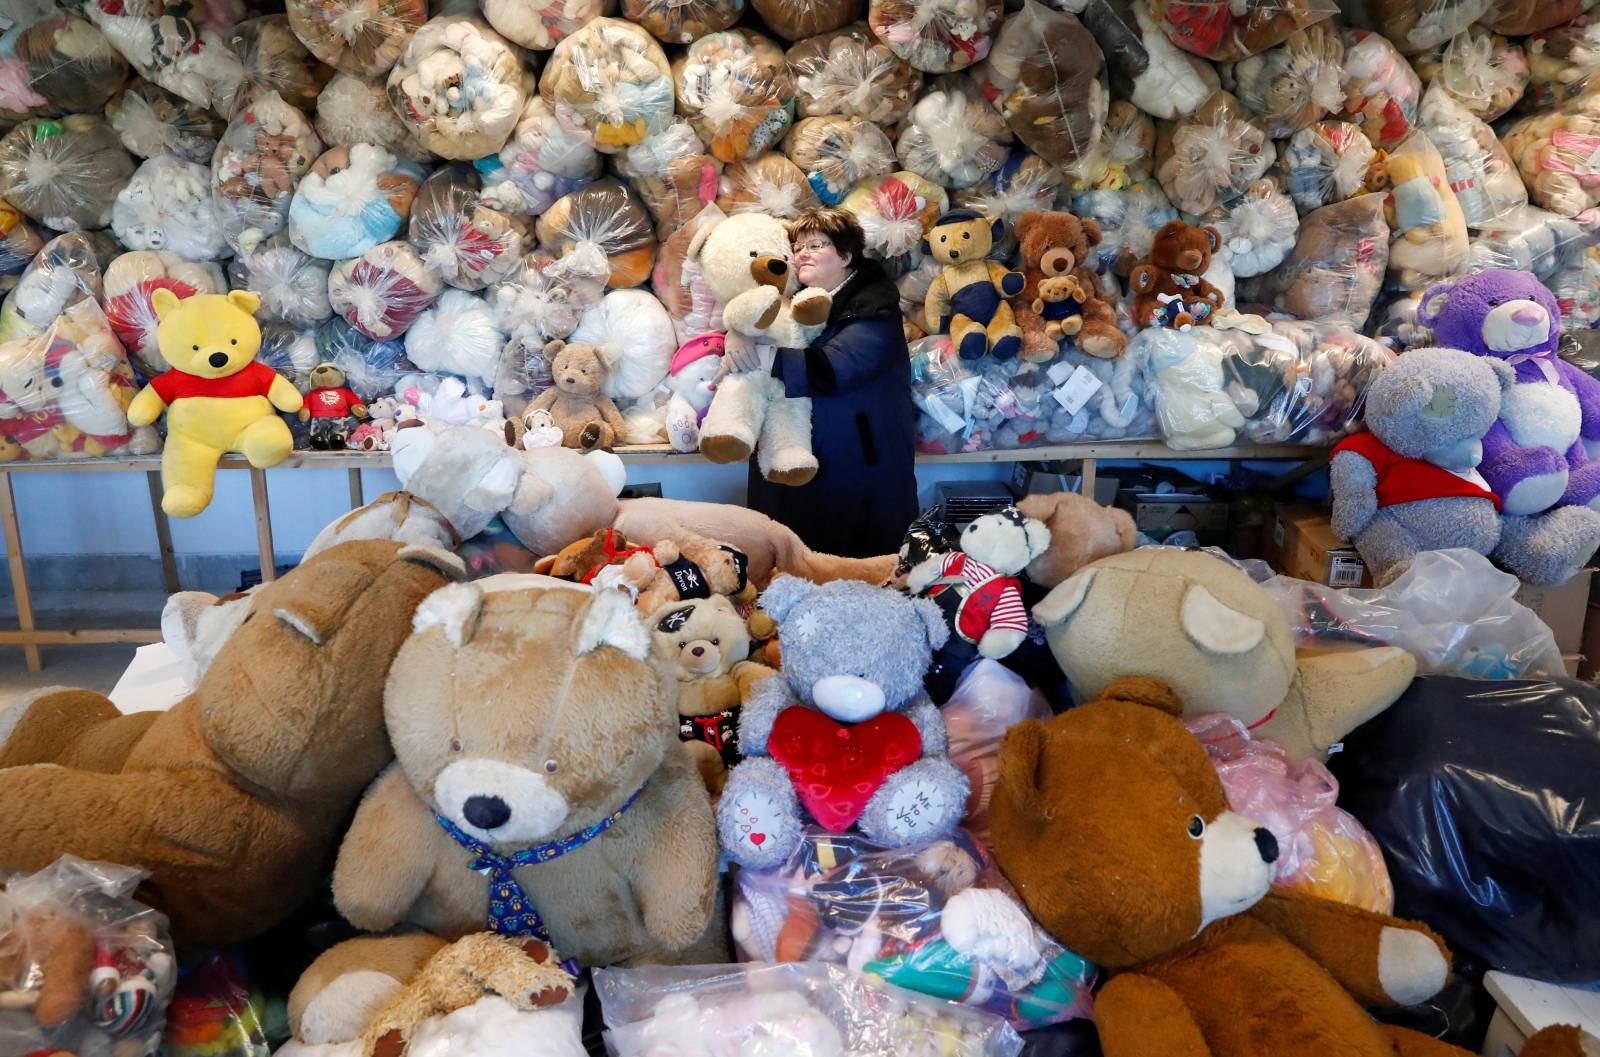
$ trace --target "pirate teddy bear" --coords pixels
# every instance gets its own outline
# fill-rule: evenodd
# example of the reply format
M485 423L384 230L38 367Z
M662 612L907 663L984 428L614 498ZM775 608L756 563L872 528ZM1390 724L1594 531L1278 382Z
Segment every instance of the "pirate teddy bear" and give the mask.
M315 366L310 373L309 380L313 387L306 395L304 404L297 414L301 422L310 422L310 446L317 450L343 450L346 446L354 420L368 417L368 407L354 391L348 387L345 372L334 363L324 362Z

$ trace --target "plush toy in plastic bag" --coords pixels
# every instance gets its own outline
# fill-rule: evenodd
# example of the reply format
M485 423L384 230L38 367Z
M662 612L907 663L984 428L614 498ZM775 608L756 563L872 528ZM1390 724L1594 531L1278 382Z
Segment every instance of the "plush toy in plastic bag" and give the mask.
M255 1057L268 1051L268 998L253 980L242 958L238 954L212 953L196 964L183 968L168 1011L163 1043L163 1057Z
M519 46L537 51L549 51L593 19L605 13L611 5L605 0L482 0L483 15L498 32Z
M1341 85L1345 49L1337 27L1322 22L1303 30L1296 30L1281 44L1265 52L1245 59L1231 67L1232 90L1240 102L1260 119L1271 139L1282 139L1343 108L1345 98Z
M772 41L751 31L737 30L711 34L694 41L672 67L678 107L711 155L724 162L752 158L777 145L793 119L795 87L782 52Z
M649 279L657 248L654 230L648 211L626 184L613 179L602 179L565 196L538 218L536 230L541 248L554 253L566 254L587 246L597 247L610 263L609 285L616 288L637 287Z
M328 296L328 280L332 265L327 261L312 257L295 247L283 232L247 251L241 252L229 265L229 277L233 287L258 293L262 303L255 316L263 322L281 322L300 327L313 327L334 314Z
M1030 687L1024 679L1000 663L982 657L967 668L941 710L950 740L950 758L969 779L970 793L962 825L983 847L989 844L989 804L999 779L998 748L1007 730L1026 719L1048 719L1052 713L1042 694ZM957 549L954 543L941 549Z
M857 185L840 203L840 207L852 213L862 228L868 254L884 264L891 274L898 275L915 267L921 260L923 238L939 215L948 209L948 197L943 188L911 172L902 171Z
M672 71L659 44L644 30L620 19L597 17L559 42L540 76L539 90L560 121L570 129L587 131L601 153L616 153L666 129L673 118L675 98Z
M994 252L1008 256L1017 248L1016 227L1022 216L1029 211L1050 211L1065 200L1066 184L1062 172L1039 157L1019 151L1011 154L1000 168L984 181L956 192L951 197L953 205L971 209L988 218L1002 220L1005 225L1004 237L995 244Z
M751 6L773 33L787 41L800 41L836 30L861 17L865 4L863 0L751 0Z
M106 116L127 150L140 158L151 158L164 154L171 154L188 161L209 164L227 123L205 108L198 107L149 82L137 81L112 98L105 108Z
M448 160L472 160L499 151L519 121L525 98L520 52L479 18L465 15L443 15L428 22L411 37L401 58L389 72L386 88L394 110L429 150Z
M1563 331L1574 331L1590 329L1600 324L1600 247L1588 246L1574 262L1558 270L1544 280L1556 298L1561 311L1561 323Z
M1522 206L1501 218L1494 227L1478 231L1473 239L1467 257L1467 269L1473 271L1496 268L1528 271L1543 280L1576 261L1585 248L1600 238L1600 213L1587 209L1574 218L1559 216L1533 206Z
M546 253L532 253L521 259L515 272L489 289L488 300L495 307L500 327L509 334L512 341L524 339L536 355L549 340L569 338L585 311L599 303L604 294L609 265L597 249L591 247L558 258ZM546 376L549 372L541 367L539 375Z
M39 20L17 20L0 39L0 111L14 119L64 113L90 113L100 111L127 79L128 64L97 27L78 15L55 9Z
M786 863L771 871L739 870L731 924L740 958L750 961L787 963L812 961L846 966L908 989L1001 1016L1021 1031L1089 1015L1095 968L1048 937L1018 904L995 866L971 835L961 831L946 840L900 848L884 848L857 834L834 835L813 826Z
M1293 135L1281 148L1281 164L1287 191L1302 214L1345 200L1364 191L1365 180L1376 150L1357 125L1342 121L1319 121Z
M102 292L102 267L115 251L113 243L93 233L69 232L53 239L44 245L0 305L0 341L39 335L49 327L65 308L84 299L98 299ZM6 387L0 383L0 393Z
M228 286L216 265L196 264L166 251L135 251L121 254L110 261L104 276L104 310L112 328L140 372L149 379L168 369L169 365L159 351L156 338L157 317L152 301L155 289L169 289L180 299L197 294L218 294L227 292Z
M84 3L81 9L145 80L151 81L198 106L224 110L232 103L244 78L244 70L217 27L198 24L185 15L202 13L186 5L102 3Z
M1369 31L1345 29L1343 33L1345 55L1342 85L1345 97L1342 111L1336 116L1357 124L1378 149L1392 149L1411 132L1416 120L1422 92L1420 80L1408 61L1398 53L1386 37Z
M1165 327L1152 327L1139 331L1126 353L1138 363L1154 398L1166 444L1177 450L1200 450L1232 446L1245 421L1225 389L1227 380L1223 368L1226 353L1209 328L1199 327L1180 331Z
M783 141L784 154L804 173L806 181L824 205L835 205L859 181L887 174L896 168L896 148L879 126L859 118L835 115L801 119ZM905 143L912 130L908 128L901 133L901 143ZM986 117L994 116L990 109Z
M1409 56L1435 48L1465 31L1489 10L1492 0L1347 0L1343 11L1353 24L1380 32L1392 42L1401 53Z
M0 1051L18 1054L113 1054L119 1057L148 1057L159 1050L177 975L176 956L165 917L131 898L144 874L135 869L65 856L37 873L12 877L0 894Z
M1064 170L1071 178L1071 190L1123 190L1134 184L1149 180L1153 172L1153 158L1157 135L1154 123L1148 115L1127 101L1118 99L1108 109L1105 129L1095 147Z
M678 344L671 317L650 291L629 289L609 291L599 305L586 310L570 337L571 342L599 347L607 364L607 373L602 389L602 394L619 402L635 400L651 392L664 380Z
M1558 215L1572 217L1600 203L1600 92L1565 102L1561 107L1526 117L1507 128L1502 138L1506 150L1518 166L1532 202Z
M1252 183L1263 176L1276 158L1264 126L1228 92L1218 92L1192 115L1160 130L1156 150L1156 176L1170 201L1179 211L1199 215L1219 205L1226 207L1243 196Z
M1466 258L1469 243L1465 220L1441 156L1427 135L1420 132L1407 136L1396 148L1375 160L1368 174L1367 188L1383 194L1385 218L1394 233L1388 260L1391 277L1405 290L1421 290L1453 274Z
M1097 247L1096 270L1108 269L1124 278L1149 255L1156 231L1179 216L1158 184L1146 180L1121 189L1088 189L1074 195L1072 211L1081 218L1094 220L1101 226L1102 240Z
M314 118L316 132L326 146L352 146L358 143L374 143L399 156L421 162L430 161L433 156L410 127L405 125L389 103L383 81L341 72L334 75L317 97Z
M523 221L486 205L478 189L478 175L465 165L449 165L437 169L424 183L411 208L407 238L429 272L442 282L466 290L478 290L513 275L519 267L531 235Z
M495 311L482 296L462 289L445 289L435 303L419 315L405 333L405 344L408 360L425 372L450 374L491 384L495 379L505 338Z
M1420 115L1420 126L1443 160L1448 183L1460 207L1468 227L1476 229L1490 227L1527 204L1527 191L1517 170L1499 139L1485 122L1476 117L1436 83L1425 93Z
M1233 62L1266 50L1282 42L1293 32L1324 20L1338 13L1338 4L1333 0L1237 0L1223 5L1209 0L1151 0L1152 13L1176 45L1194 54L1219 62Z
M746 161L735 162L724 167L719 178L715 206L728 215L753 212L768 215L783 220L792 220L805 210L820 205L820 200L806 173L786 156L774 152Z
M858 117L887 128L902 121L917 98L923 76L871 33L865 23L855 23L839 30L800 41L789 50L786 57L796 85L797 114L801 117L836 115Z
M997 1016L926 997L836 965L803 962L766 966L694 966L596 970L594 983L602 1005L608 1051L620 1057L676 1057L687 1054L805 1057L927 1057L1019 1057L1023 1043L1012 1027Z
M1223 364L1227 392L1246 420L1241 435L1252 443L1327 445L1358 429L1368 385L1392 360L1393 354L1379 343L1342 325L1314 321L1282 320L1265 333L1254 333L1237 328L1217 332L1226 352Z
M1279 306L1300 318L1342 323L1358 329L1364 326L1383 281L1389 258L1390 231L1384 216L1383 195L1363 194L1310 212L1302 218L1299 238L1285 263L1272 276Z
M482 176L483 204L512 215L536 215L545 212L555 201L600 176L601 160L587 131L567 128L558 121L551 106L539 94L530 95L515 128L498 155L478 159L473 164Z
M1524 43L1528 77L1526 93L1521 102L1523 110L1544 109L1562 104L1583 94L1595 84L1594 75L1600 71L1600 23L1585 16L1531 36Z
M329 276L328 293L332 309L363 334L377 340L398 338L438 297L442 284L406 242L390 241L373 248L358 258L340 263L333 268Z
M1210 63L1177 49L1151 15L1148 0L1095 0L1077 13L1098 42L1108 65L1113 96L1156 118L1170 120L1189 115L1221 87L1216 69ZM1067 9L1075 10L1082 5L1070 4Z
M14 275L24 270L45 243L38 233L23 217L22 213L0 198L0 276Z
M103 228L109 225L116 196L132 175L134 166L114 130L99 115L77 114L58 119L43 118L24 121L0 138L0 194L14 207L45 226L60 231Z
M118 194L112 209L111 228L120 242L133 250L168 250L188 260L211 261L229 257L232 252L225 239L213 202L209 171L205 166L169 155L146 159Z
M1415 57L1412 63L1424 85L1431 87L1437 85L1441 91L1481 120L1488 122L1498 119L1521 99L1529 83L1530 74L1528 57L1521 44L1512 42L1480 25L1474 25L1445 44Z
M1242 721L1226 713L1214 713L1185 720L1185 725L1203 745L1220 778L1231 809L1263 826L1276 837L1279 854L1274 866L1273 884L1382 914L1393 913L1394 891L1378 842L1350 815L1336 806L1339 783L1319 760L1292 761L1275 742L1254 739Z
M616 171L629 181L656 220L657 236L663 242L685 222L717 197L722 163L708 153L691 126L686 121L676 120L665 130L613 156Z
M317 328L314 341L319 362L332 362L345 374L347 385L365 402L371 402L387 394L393 394L409 376L420 376L420 371L406 358L404 344L398 340L374 340L341 318L333 317Z
M1522 36L1542 31L1571 20L1595 5L1595 0L1492 0L1489 9L1482 19L1483 24L1498 34L1509 36Z
M287 15L294 33L318 60L340 71L364 77L374 77L385 74L398 62L410 38L427 21L427 3L423 0L286 0Z
M726 218L726 213L713 203L690 219L664 243L652 276L652 288L672 318L677 338L680 344L700 335L725 330L722 318L722 305L705 277L699 264L688 252L700 227L704 224L713 226Z
M1048 9L1037 0L1024 0L1023 10L1004 21L987 60L974 73L978 85L1022 143L1050 163L1065 167L1093 149L1102 131L1110 101L1103 60L1093 37L1073 15Z
M928 73L945 73L963 70L986 58L993 43L993 36L1003 17L1002 0L870 0L868 21L873 33L899 57L916 69Z
M912 108L894 146L901 167L935 183L953 189L971 186L999 170L1009 153L1012 133L1003 118L969 78L954 76L937 81Z
M212 161L212 179L217 211L230 247L246 250L285 228L295 186L322 151L321 143L306 116L271 92L257 98L231 121Z
M1250 185L1243 196L1226 207L1220 207L1199 216L1199 222L1215 226L1220 233L1233 275L1239 279L1263 274L1277 268L1293 249L1298 235L1299 217L1293 202L1271 179L1261 179Z
M738 21L744 10L744 0L621 0L621 16L629 21L642 26L660 41L670 44L687 44L712 33L728 30Z
M307 111L314 109L319 92L330 71L315 60L294 34L285 15L267 15L237 23L223 35L224 42L242 65L242 77L232 96L217 101L217 112L229 118L259 94L271 90L292 105Z

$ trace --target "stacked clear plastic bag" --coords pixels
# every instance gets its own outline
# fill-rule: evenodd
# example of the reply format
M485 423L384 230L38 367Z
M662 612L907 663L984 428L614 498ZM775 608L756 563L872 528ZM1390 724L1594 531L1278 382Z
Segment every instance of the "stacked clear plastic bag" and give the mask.
M1474 25L1442 46L1415 57L1412 63L1423 83L1430 88L1436 87L1481 120L1491 122L1508 112L1523 96L1530 79L1529 61L1522 45L1498 35L1481 25Z
M983 847L991 846L989 807L999 779L998 752L1007 730L1026 719L1048 720L1052 711L1042 694L1000 662L981 657L963 672L950 698L939 708L947 729L950 759L968 778L970 791L961 826Z
M267 323L262 326L262 346L256 358L286 378L303 393L309 389L310 372L319 362L314 330L300 330L283 323Z
M1247 278L1263 274L1277 268L1293 249L1298 235L1299 218L1294 202L1270 179L1261 179L1250 185L1244 195L1226 207L1218 207L1197 218L1199 222L1216 227L1221 235L1232 273L1236 278Z
M1384 193L1385 218L1394 233L1390 248L1388 265L1391 277L1403 290L1422 290L1455 273L1468 253L1468 235L1464 216L1453 192L1443 159L1427 135L1417 131L1376 162L1368 175L1368 187Z
M1523 206L1500 219L1495 227L1479 231L1471 241L1466 268L1473 271L1489 268L1505 268L1528 271L1543 280L1572 264L1583 251L1600 239L1600 210L1585 210L1575 217L1563 217L1532 206Z
M727 30L738 21L744 10L744 0L621 0L621 14L626 20L642 26L660 41L670 44L687 44L707 35Z
M485 17L496 30L519 46L537 51L549 51L595 18L603 14L609 6L609 0L483 0L482 9Z
M67 307L85 299L98 299L102 293L102 269L114 251L113 244L97 234L84 232L68 232L49 241L29 264L14 287L7 292L0 306L0 342L42 334Z
M1296 133L1280 147L1280 161L1287 191L1302 214L1346 199L1363 191L1367 173L1376 154L1375 149L1357 125L1342 121L1319 121Z
M1343 6L1345 15L1353 24L1382 33L1401 53L1410 56L1438 47L1457 35L1466 31L1489 10L1492 0L1346 0Z
M410 211L407 239L429 272L440 282L466 290L479 290L516 274L532 236L523 220L488 206L479 190L479 178L472 168L459 164L440 167L424 181Z
M398 338L439 296L442 284L406 242L392 241L378 245L358 258L336 264L329 275L328 295L333 311L367 337L380 341Z
M1001 167L984 181L954 193L951 197L953 206L970 208L989 218L1005 222L1005 237L995 245L996 253L1009 254L1017 248L1016 225L1023 214L1030 211L1051 211L1066 202L1066 181L1061 171L1038 157L1021 151L1011 153Z
M1203 745L1221 780L1231 809L1268 829L1276 839L1280 853L1275 863L1274 884L1379 914L1393 914L1394 891L1380 846L1356 819L1336 806L1339 784L1323 763L1316 760L1293 762L1275 742L1254 739L1240 719L1226 713L1215 713L1187 719L1184 723Z
M1544 280L1556 299L1561 312L1561 328L1567 332L1590 329L1600 324L1600 247L1587 246L1574 262L1558 270Z
M167 288L181 299L197 294L220 294L230 289L217 265L193 263L167 251L135 251L121 254L110 261L103 278L103 307L111 327L139 371L145 378L153 378L169 368L158 347L156 331L159 320L153 304L154 291ZM241 288L260 292L258 287L241 284ZM325 288L321 296L326 306Z
M134 163L105 119L84 113L59 118L38 118L19 123L0 140L0 196L33 220L57 231L104 228L109 224L116 195L132 176Z
M111 229L121 243L132 250L167 250L191 261L215 261L232 255L214 206L208 167L170 155L145 159L116 196L111 215Z
M571 130L588 132L600 152L610 154L619 152L665 130L673 118L675 101L673 73L660 46L646 31L621 19L597 17L557 44L540 77L539 90L563 124Z
M1596 0L1492 0L1489 9L1481 21L1496 33L1508 36L1522 36L1539 32L1569 21L1595 5Z
M993 36L1002 21L1003 7L1001 0L871 0L868 11L868 22L874 34L897 56L919 71L938 74L963 70L986 58L993 43Z
M702 224L715 225L728 215L714 202L685 223L663 243L656 267L653 271L651 287L672 318L676 335L680 344L702 334L724 330L721 303L710 287L697 262L688 256L688 249Z
M448 160L471 160L498 152L518 123L526 99L521 53L478 17L458 14L433 18L411 37L401 58L389 72L386 88L395 113L429 150Z
M249 290L259 294L262 304L255 314L260 321L285 323L298 327L313 327L334 314L328 295L328 281L332 266L330 262L312 257L292 245L286 234L279 233L249 251L239 253L229 265L228 272L232 288Z
M913 399L918 408L917 445L920 451L937 454L1026 447L1046 443L1053 429L1059 437L1072 417L1050 393L1057 384L1042 365L1019 360L962 362L945 334L933 334L911 343ZM1094 407L1080 409L1083 423L1089 423Z
M64 856L39 872L11 878L0 895L0 964L0 1051L17 1054L102 1053L133 1057L148 1057L159 1050L177 975L176 956L166 917L132 898L143 874L136 869Z
M1048 937L1020 905L991 859L971 835L959 830L949 839L897 848L883 847L856 833L837 835L810 826L786 863L771 871L739 870L731 915L736 951L744 961L776 963L819 962L844 966L916 992L1003 1017L1020 1031L1089 1015L1095 968Z
M508 214L530 216L542 213L561 197L587 184L601 173L601 160L587 131L569 129L558 122L550 105L537 95L530 96L515 129L498 154L478 159L473 164L482 176L483 203Z
M1331 445L1359 428L1366 392L1374 378L1393 361L1394 353L1378 342L1345 326L1310 320L1280 320L1266 333L1251 333L1240 330L1216 331L1227 352L1223 362L1226 391L1246 421L1240 431L1243 440L1259 444Z
M1426 91L1420 117L1420 126L1443 159L1449 184L1469 228L1480 229L1494 226L1504 218L1527 205L1527 191L1517 170L1499 139L1488 125L1474 115L1436 84Z
M448 374L492 384L498 373L498 364L506 339L495 311L482 295L464 290L452 288L443 291L437 301L420 315L406 331L405 342L407 357L416 367L429 374Z
M340 71L363 77L375 77L386 74L400 59L411 37L428 19L426 0L385 0L375 4L357 0L286 0L287 15L293 32L318 60Z
M942 187L908 171L901 171L859 184L841 201L839 207L852 213L863 230L868 254L883 263L893 276L915 268L922 258L922 240L936 220L948 207L948 196Z
M1068 10L1074 10L1097 40L1107 62L1113 95L1157 119L1171 120L1190 114L1222 86L1215 66L1175 47L1151 14L1148 0L1096 0L1085 5L1075 3L1064 5Z
M1383 195L1361 194L1342 202L1328 205L1302 216L1299 238L1289 257L1271 277L1278 306L1299 318L1340 323L1358 330L1364 327L1383 282L1389 259L1390 230L1385 219Z
M783 152L804 174L807 182L823 205L835 205L859 181L887 174L896 168L896 147L879 126L861 119L835 115L802 119L792 128L783 143ZM918 126L913 115L913 125L900 133L902 144Z
M224 36L224 41L241 64L243 76L232 97L218 101L217 110L225 117L230 117L257 95L271 90L293 106L308 111L315 108L318 95L326 78L323 69L294 34L285 15L267 15L236 23Z
M836 30L860 17L865 5L864 0L751 0L751 5L772 32L786 41L799 41Z
M654 227L647 209L626 183L605 177L562 198L538 218L536 229L540 247L548 252L565 254L586 247L596 247L610 263L609 285L620 289L641 285L650 277L657 249Z
M346 147L335 147L323 153L297 185L287 217L290 242L307 253L326 260L344 260L356 257L377 245L395 238L410 214L422 182L423 167L370 142Z
M270 91L256 99L232 119L212 160L212 183L218 212L228 244L237 250L247 250L286 227L292 195L299 180L322 152L322 145L306 116Z
M1343 33L1345 48L1345 62L1342 86L1345 97L1343 109L1337 116L1357 124L1378 149L1389 149L1397 145L1413 130L1421 100L1421 82L1411 65L1384 36L1367 31L1346 29Z
M24 270L44 245L44 241L18 210L0 198L0 276L14 275Z
M548 340L569 338L586 311L601 302L610 266L595 248L590 248L558 257L542 252L528 254L511 275L490 288L488 300L498 314L500 327L515 341L523 339L536 354Z
M901 167L946 188L959 189L975 184L999 170L1008 156L1013 135L1004 118L993 108L969 78L950 77L936 82L913 106L900 132L895 148Z
M410 128L405 125L389 103L383 81L343 72L335 73L317 97L314 117L316 132L326 146L351 146L358 143L371 143L381 146L399 156L424 163L434 156Z
M798 117L837 115L858 117L886 128L902 122L919 94L923 75L875 37L864 23L856 23L832 32L800 41L788 51L786 58L796 85L796 107Z
M1163 327L1151 327L1138 332L1125 354L1138 364L1156 408L1166 445L1176 450L1206 450L1232 446L1246 422L1226 389L1226 377L1223 367L1227 354L1223 345L1207 326L1181 331Z
M1053 164L1067 166L1094 149L1103 128L1110 101L1103 59L1093 37L1073 15L1047 8L1037 0L1025 0L1022 10L1010 16L1000 29L988 58L973 74L979 87L1023 145Z
M0 113L15 121L29 116L98 112L127 80L128 63L99 29L75 13L56 9L39 20L18 19L0 38Z
M1073 196L1073 211L1081 218L1094 219L1102 229L1102 241L1094 249L1096 270L1110 270L1123 278L1149 255L1156 232L1165 224L1178 218L1178 214L1166 197L1160 186L1152 181L1142 181L1121 189L1092 189L1080 191Z
M1210 0L1151 0L1151 13L1164 27L1168 36L1179 48L1218 62L1233 62L1266 50L1282 42L1293 32L1325 20L1338 13L1336 0L1237 0L1225 4Z
M149 82L137 81L112 98L105 108L107 117L125 148L137 157L151 158L164 154L171 154L188 161L208 165L226 128L226 122L204 108L198 107Z
M1526 110L1543 109L1560 105L1583 94L1596 83L1594 75L1600 71L1600 24L1585 17L1532 35L1524 43L1529 78L1521 106Z
M1063 171L1070 177L1073 190L1122 190L1133 184L1150 179L1153 171L1153 155L1157 136L1154 123L1149 116L1126 100L1120 99L1111 103L1107 115L1106 126L1095 148Z
M678 107L712 156L724 162L753 158L776 146L793 120L795 88L782 51L771 40L745 29L710 34L691 43L683 55L672 64Z
M140 76L195 104L224 112L234 99L244 78L244 70L217 26L199 25L181 13L194 10L184 5L99 3L82 4L83 14L98 27Z
M728 215L750 212L761 213L781 219L792 220L805 210L819 205L820 201L806 173L784 155L775 152L762 155L752 160L735 162L724 167L719 177L715 205Z
M211 953L197 964L183 969L168 1014L162 1057L258 1057L269 1051L269 1012L267 995L253 983L240 955L232 953Z
M1181 212L1200 215L1218 206L1227 206L1242 197L1249 186L1265 174L1276 158L1264 126L1229 93L1219 91L1192 115L1160 130L1156 151L1156 175L1169 201Z
M1281 44L1265 52L1244 59L1225 71L1237 100L1258 117L1272 139L1286 138L1344 107L1344 96L1341 84L1345 48L1337 27L1323 22L1303 30L1296 30Z
M718 197L722 163L710 155L688 123L678 119L665 130L613 156L615 170L629 181L656 220L657 238L664 241L684 222Z
M813 962L760 966L695 966L597 970L593 976L605 1019L607 1050L619 1057L673 1057L686 1051L719 1054L782 1054L786 1057L897 1057L933 1053L945 1057L1019 1057L1023 1042L1011 1026L998 1017L916 994L839 966Z
M403 341L397 340L375 340L337 316L317 327L314 338L319 362L332 362L345 373L348 385L365 403L395 392L408 378L422 374L406 357Z
M1043 442L1049 444L1067 444L1087 441L1159 439L1162 435L1155 395L1137 359L1125 353L1113 361L1090 356L1065 343L1059 358L1047 367L1040 406L1048 414L1043 417ZM1063 386L1072 386L1062 394L1088 392L1088 399L1079 408L1076 395L1065 403L1052 394ZM1094 384L1085 381L1080 369L1087 372Z

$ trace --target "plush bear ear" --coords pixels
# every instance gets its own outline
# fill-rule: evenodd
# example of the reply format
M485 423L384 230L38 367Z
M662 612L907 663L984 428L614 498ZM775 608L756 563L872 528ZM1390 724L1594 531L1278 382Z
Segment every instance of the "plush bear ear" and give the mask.
M1047 816L1039 791L1037 777L1047 738L1046 727L1037 719L1028 719L1015 725L1006 732L998 754L997 794L1005 796L1019 813L1028 821L1043 822Z
M1440 318L1440 313L1446 305L1453 284L1446 282L1429 287L1423 294L1418 303L1417 316L1419 324L1430 327L1435 326Z
M391 442L392 466L403 488L434 449L437 437L433 431L420 425L403 429L397 429Z
M583 612L575 643L575 652L582 657L604 646L614 647L637 660L648 658L652 643L651 634L626 593L618 590L604 589L594 592Z
M696 230L687 249L687 257L692 260L699 260L702 251L712 231L716 225L712 223L701 223Z
M1097 245L1103 240L1103 233L1097 221L1091 218L1082 218L1079 222L1087 243L1090 247Z
M1200 229L1208 241L1211 253L1216 253L1221 250L1222 242L1220 232L1215 227L1209 226L1205 226Z
M172 290L162 287L153 291L151 298L152 305L157 315L158 321L164 319L179 306L180 300Z
M245 290L233 290L227 296L228 300L243 311L253 316L262 303L258 294Z
M1234 655L1246 653L1255 648L1265 636L1265 625L1262 621L1232 609L1221 602L1203 586L1197 584L1188 589L1181 604L1180 623L1187 637L1205 652L1222 655Z
M931 257L932 255L931 240L926 236L921 240L920 247L920 251L924 256Z
M775 620L781 623L796 606L818 586L805 579L785 574L779 574L760 595L759 603L762 610Z
M561 339L552 339L543 346L541 353L542 358L548 363L553 363L557 357L566 346L566 343Z
M1032 615L1039 624L1047 628L1058 626L1070 618L1081 606L1094 582L1096 570L1091 567L1081 570L1056 585L1044 599L1033 608Z
M458 649L471 640L478 626L484 599L483 591L475 582L450 584L435 591L423 600L413 616L413 633L419 635L432 628L440 628L451 645Z
M949 623L943 611L936 602L927 598L916 598L911 600L914 609L924 625L924 631L931 649L937 651L945 645L949 637Z

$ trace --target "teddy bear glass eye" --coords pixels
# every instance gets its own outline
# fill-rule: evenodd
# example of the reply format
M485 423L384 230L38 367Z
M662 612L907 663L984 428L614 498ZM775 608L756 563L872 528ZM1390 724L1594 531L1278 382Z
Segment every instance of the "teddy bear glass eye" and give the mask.
M1192 839L1200 839L1203 835L1205 831L1205 822L1201 816L1197 815L1191 819L1188 828L1188 832Z
M450 748L452 752L460 752L463 746L461 740L458 738L452 738L450 741Z
M555 774L558 770L558 763L553 759L545 760L544 769L547 774Z

